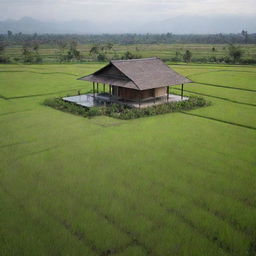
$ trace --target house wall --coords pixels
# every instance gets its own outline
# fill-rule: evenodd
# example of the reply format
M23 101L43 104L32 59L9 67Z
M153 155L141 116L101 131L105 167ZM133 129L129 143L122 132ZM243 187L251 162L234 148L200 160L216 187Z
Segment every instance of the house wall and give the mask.
M155 97L158 97L165 96L167 91L167 87L163 87L161 88L157 88L153 89L155 90Z
M134 89L124 88L122 87L112 86L112 95L117 96L123 99L131 100L135 100L139 99L139 91Z
M166 87L151 89L141 91L133 89L120 87L116 86L112 86L112 95L119 97L122 99L129 100L133 100L138 101L140 98L140 96L142 100L149 98L165 96L167 88Z

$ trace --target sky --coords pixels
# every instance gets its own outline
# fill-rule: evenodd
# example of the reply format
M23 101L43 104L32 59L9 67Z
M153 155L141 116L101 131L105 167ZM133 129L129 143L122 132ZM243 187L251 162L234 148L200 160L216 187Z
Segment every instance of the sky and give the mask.
M0 20L11 19L19 19L26 16L45 21L89 20L95 22L113 22L117 21L130 22L147 22L158 21L183 15L233 15L233 14L245 16L256 16L256 0L0 0Z

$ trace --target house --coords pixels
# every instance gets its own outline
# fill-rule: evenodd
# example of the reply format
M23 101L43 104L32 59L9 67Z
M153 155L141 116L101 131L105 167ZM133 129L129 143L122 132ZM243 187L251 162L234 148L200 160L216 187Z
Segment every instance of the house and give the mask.
M159 104L168 101L170 97L169 90L169 86L177 85L181 85L181 96L178 100L183 100L183 84L192 82L190 80L174 71L166 65L163 61L158 58L145 58L143 59L119 60L114 60L104 67L97 71L89 75L79 78L79 80L91 81L93 84L93 95L96 97L102 98L99 92L99 83L103 84L104 94L109 96L109 98L112 102L121 103L136 106L146 106L154 104ZM108 94L106 94L105 85L109 86ZM175 99L177 99L176 95Z

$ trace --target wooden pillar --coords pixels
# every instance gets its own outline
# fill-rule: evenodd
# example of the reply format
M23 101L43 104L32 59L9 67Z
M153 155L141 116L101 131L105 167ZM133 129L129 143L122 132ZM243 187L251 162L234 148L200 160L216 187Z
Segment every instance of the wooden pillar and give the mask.
M99 93L99 84L97 82L97 93Z
M139 109L141 106L141 91L139 91Z
M154 105L156 102L155 89L153 89L154 91Z
M181 99L183 99L183 85L182 83L181 90Z
M169 86L167 86L167 103L169 100Z
M112 95L112 85L109 84L109 93L111 97Z
M93 94L95 97L95 82L93 82Z
M105 84L103 84L103 90L105 94Z

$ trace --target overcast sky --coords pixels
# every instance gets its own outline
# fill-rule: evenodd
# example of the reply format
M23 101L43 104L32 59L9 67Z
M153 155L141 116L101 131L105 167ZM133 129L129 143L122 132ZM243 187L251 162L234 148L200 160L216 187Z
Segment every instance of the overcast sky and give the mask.
M118 21L138 21L145 22L166 19L181 15L201 15L232 14L256 16L256 0L0 0L0 20L9 19L18 19L27 16L42 20L56 20L60 21L76 19L84 20L88 20L96 22L109 21L107 22Z

